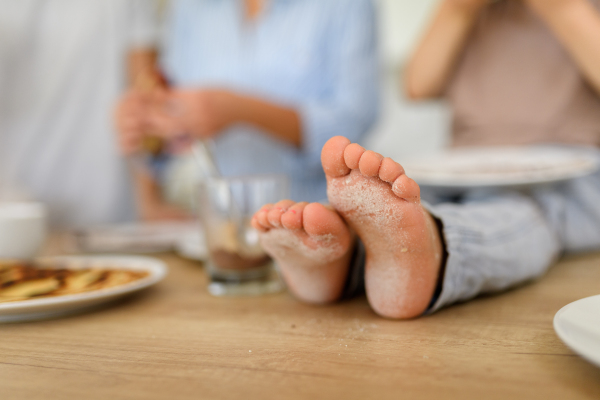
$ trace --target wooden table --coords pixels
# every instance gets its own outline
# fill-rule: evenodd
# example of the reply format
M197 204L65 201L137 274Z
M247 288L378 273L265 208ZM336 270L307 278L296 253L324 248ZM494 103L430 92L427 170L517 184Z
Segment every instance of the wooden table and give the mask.
M563 259L540 281L500 295L485 297L445 309L433 315L409 321L389 321L376 316L363 298L324 307L302 305L286 294L252 298L214 298L207 294L205 275L200 264L182 260L173 255L160 256L170 267L170 275L155 287L113 306L90 313L53 320L15 324L0 325L0 399L286 399L290 398L363 399L481 399L504 398L545 399L600 399L600 370L572 353L555 335L552 325L553 315L563 306L577 299L600 293L600 253Z

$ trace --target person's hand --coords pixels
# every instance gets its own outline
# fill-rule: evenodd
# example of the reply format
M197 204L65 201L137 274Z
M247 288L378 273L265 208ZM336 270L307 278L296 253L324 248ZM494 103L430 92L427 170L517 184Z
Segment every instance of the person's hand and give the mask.
M171 90L162 94L162 101L156 101L157 106L149 116L151 123L155 129L170 138L177 138L187 134L199 138L209 138L217 135L236 121L235 113L241 99L230 91L215 89L206 89L204 90Z
M117 105L115 116L117 129L119 136L119 145L123 153L127 155L140 151L153 153L160 150L160 142L149 119L149 115L157 102L168 87L167 81L161 71L157 69L153 55L148 60L148 54L144 53L133 62L135 73L131 71L131 85L129 90L122 96Z
M150 127L148 120L148 112L152 103L152 96L148 93L137 90L130 90L123 95L118 101L115 114L116 126L119 146L122 152L127 155L137 152L141 148L144 136Z

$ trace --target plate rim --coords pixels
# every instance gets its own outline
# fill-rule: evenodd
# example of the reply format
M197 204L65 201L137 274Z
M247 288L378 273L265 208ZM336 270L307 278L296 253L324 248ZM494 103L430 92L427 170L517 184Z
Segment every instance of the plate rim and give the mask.
M37 260L43 261L52 260L94 261L103 260L126 260L131 263L136 262L145 262L153 266L148 268L122 268L133 270L143 270L149 272L150 276L131 282L110 288L99 289L94 291L51 297L44 297L36 299L16 301L12 302L0 303L0 316L5 311L21 311L26 312L30 309L39 307L50 306L70 305L104 298L109 299L144 289L153 285L164 279L168 273L168 267L164 261L153 257L130 255L110 254L112 255L67 255L39 257Z
M562 314L574 306L578 303L588 301L595 298L600 302L600 294L597 294L576 300L564 306L557 311L553 319L553 327L560 340L571 350L582 358L600 368L600 351L598 354L592 355L578 344L569 338L569 336L561 326L559 320Z
M563 182L571 179L575 179L587 176L592 174L599 169L596 167L579 171L576 173L566 173L560 176L551 177L543 179L529 179L525 178L521 179L497 179L494 181L486 180L476 181L478 180L462 181L456 180L453 182L442 179L423 179L417 176L413 178L420 186L424 186L440 188L464 188L468 189L482 187L506 187L529 186L533 186Z
M437 152L424 154L417 158L406 160L405 164L407 172L419 185L442 188L456 189L461 188L468 189L482 187L490 188L495 187L506 187L531 186L556 183L589 175L600 170L600 162L599 153L594 149L584 146L572 145L541 144L537 145L509 146L469 146L443 149ZM533 179L529 177L516 177L498 175L487 178L471 179L459 176L433 177L427 177L428 173L411 172L411 163L420 162L419 159L451 155L456 154L460 156L467 154L476 154L481 151L486 152L507 153L528 151L533 153L542 151L562 153L571 156L577 156L585 160L588 165L560 173L555 173L551 176Z

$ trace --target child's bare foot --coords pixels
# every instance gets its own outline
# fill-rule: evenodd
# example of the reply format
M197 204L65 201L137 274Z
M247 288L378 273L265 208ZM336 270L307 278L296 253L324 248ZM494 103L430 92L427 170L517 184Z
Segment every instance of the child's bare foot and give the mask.
M352 250L353 241L348 227L336 212L318 203L295 203L290 200L285 200L273 205L267 205L253 216L252 225L259 230L263 247L276 261L291 292L302 301L313 303L326 303L339 299L342 293L348 271Z
M367 296L372 308L382 316L393 318L411 318L421 315L429 305L436 286L443 251L439 233L434 220L420 204L420 188L414 181L406 176L400 164L371 151L367 151L357 144L351 144L348 139L339 136L331 139L325 144L322 153L322 164L328 180L328 196L330 202L362 240L367 250L365 276Z

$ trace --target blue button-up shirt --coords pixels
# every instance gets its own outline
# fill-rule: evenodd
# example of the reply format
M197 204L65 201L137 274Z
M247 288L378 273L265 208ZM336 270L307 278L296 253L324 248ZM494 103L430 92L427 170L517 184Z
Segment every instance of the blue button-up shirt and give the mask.
M375 121L378 108L378 66L374 12L372 0L271 0L256 21L245 20L244 3L240 0L175 0L172 5L163 62L166 73L176 87L217 87L226 88L295 108L301 117L302 129L302 147L297 148L252 126L240 125L231 127L217 137L215 155L221 172L226 176L254 173L285 173L292 179L291 199L318 202L326 197L326 185L320 162L321 149L328 139L337 135L347 136L351 141L359 141Z

